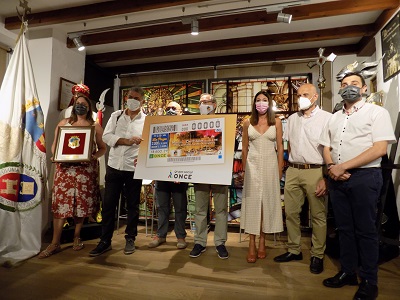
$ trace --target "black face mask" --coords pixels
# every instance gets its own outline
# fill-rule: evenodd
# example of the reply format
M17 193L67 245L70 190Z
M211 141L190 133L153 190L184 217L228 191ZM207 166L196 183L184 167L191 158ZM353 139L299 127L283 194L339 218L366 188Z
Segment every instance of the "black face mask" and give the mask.
M78 115L83 115L87 114L88 109L85 105L79 104L78 103L75 107L75 113Z
M338 93L342 98L344 100L348 102L354 102L358 100L361 96L361 92L360 94L361 89L359 87L351 85L349 85L344 88L340 89Z

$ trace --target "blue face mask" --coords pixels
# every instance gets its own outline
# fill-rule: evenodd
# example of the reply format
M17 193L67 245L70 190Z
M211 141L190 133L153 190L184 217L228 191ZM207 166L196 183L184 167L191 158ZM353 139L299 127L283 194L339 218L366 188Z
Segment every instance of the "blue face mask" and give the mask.
M349 85L339 90L338 94L342 97L342 99L348 102L354 102L358 100L361 96L361 88L351 85Z
M76 104L75 109L75 113L78 115L83 115L87 114L88 109L85 105L81 104Z

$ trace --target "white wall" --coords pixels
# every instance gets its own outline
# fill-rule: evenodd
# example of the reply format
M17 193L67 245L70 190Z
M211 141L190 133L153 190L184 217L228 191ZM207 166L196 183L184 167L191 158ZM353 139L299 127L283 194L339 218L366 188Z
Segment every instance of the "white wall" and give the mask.
M53 166L50 160L51 154L51 147L54 137L55 128L58 122L58 117L60 113L58 109L58 104L60 77L76 82L80 82L84 77L85 57L85 53L81 53L73 49L68 49L65 44L66 35L60 32L55 32L51 30L45 30L29 35L29 48L39 99L45 118L45 130L48 174L49 192L48 196L44 203L48 213L50 212L51 190L53 182ZM43 229L46 230L50 221L45 211L43 222Z
M377 83L378 91L383 90L386 96L385 98L384 107L389 111L391 118L394 129L398 121L399 123L398 117L400 109L400 73L386 82L384 82L383 77L383 68L381 63L378 69ZM396 199L399 217L400 217L400 170L395 170L392 174L396 195ZM382 57L382 52L381 37L380 32L375 36L376 52L378 57ZM399 155L400 153L400 145L398 145L395 161L396 165L400 163Z

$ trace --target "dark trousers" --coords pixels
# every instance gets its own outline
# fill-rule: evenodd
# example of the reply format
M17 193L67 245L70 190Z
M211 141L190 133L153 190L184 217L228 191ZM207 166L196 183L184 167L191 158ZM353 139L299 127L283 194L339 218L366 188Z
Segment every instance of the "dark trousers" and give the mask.
M185 224L187 216L187 196L186 192L189 184L183 182L179 183L160 181L156 181L155 186L156 197L156 201L158 212L158 225L157 236L162 238L166 238L168 231L169 219L171 204L171 195L173 203L175 214L175 222L174 229L177 239L184 239L186 236Z
M348 181L337 181L329 180L329 191L336 224L339 234L341 271L354 275L358 268L360 278L367 280L372 284L377 284L378 260L379 253L378 234L376 226L377 210L377 206L383 182L381 169L377 168L359 168L350 170L351 176Z
M125 232L125 238L132 238L134 241L137 234L137 228L139 217L139 208L142 180L136 179L133 178L135 172L129 171L121 171L107 166L105 181L105 192L102 209L102 233L101 240L108 243L111 242L115 224L115 213L122 190L125 186L127 214L127 224Z

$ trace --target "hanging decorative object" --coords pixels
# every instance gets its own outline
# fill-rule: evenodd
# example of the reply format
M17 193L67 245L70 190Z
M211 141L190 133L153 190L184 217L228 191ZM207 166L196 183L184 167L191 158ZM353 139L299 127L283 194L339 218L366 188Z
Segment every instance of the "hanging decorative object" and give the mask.
M336 57L335 53L331 53L328 57L324 57L323 55L325 48L321 48L318 50L319 56L316 61L312 61L307 64L307 65L310 69L314 67L316 65L318 65L319 69L319 74L317 82L318 82L318 87L320 90L320 101L321 109L323 106L323 90L326 86L326 79L324 76L324 66L327 60L333 62Z

